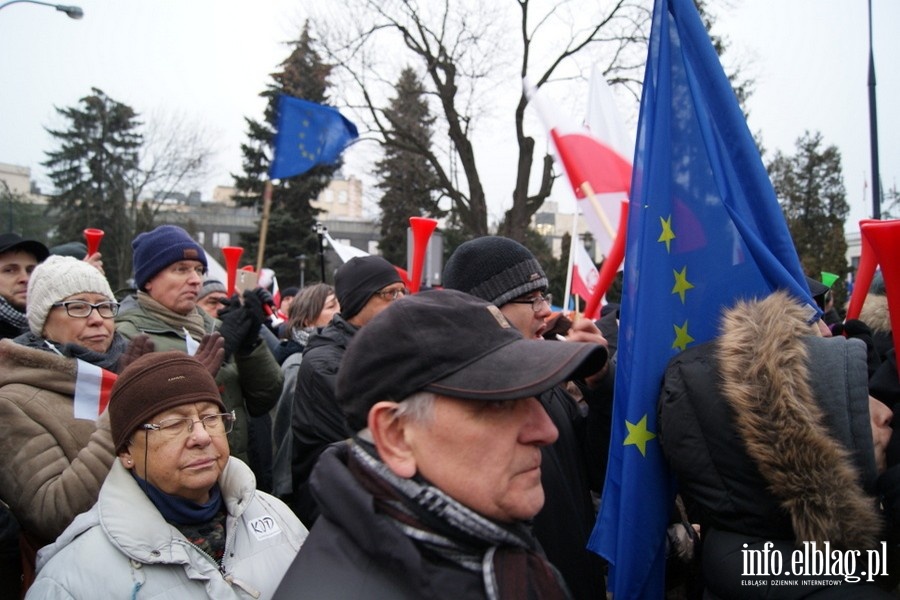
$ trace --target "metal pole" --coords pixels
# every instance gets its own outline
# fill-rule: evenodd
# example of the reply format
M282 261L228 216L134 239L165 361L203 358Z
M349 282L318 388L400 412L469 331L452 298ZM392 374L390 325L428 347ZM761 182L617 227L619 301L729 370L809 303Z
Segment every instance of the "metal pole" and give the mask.
M321 282L326 284L325 269L324 242L324 234L327 230L326 226L319 222L315 222L315 229L318 237L319 249L319 256L321 272Z
M881 199L881 188L879 164L877 127L876 94L876 81L873 48L872 1L868 0L869 40L868 87L870 142L871 165L872 175L872 219L881 219L880 203Z
M1 9L12 4L21 3L27 3L40 5L54 8L58 11L64 12L68 16L73 19L81 19L83 16L83 11L79 6L71 5L65 5L57 4L35 0L10 0L0 4L0 9Z

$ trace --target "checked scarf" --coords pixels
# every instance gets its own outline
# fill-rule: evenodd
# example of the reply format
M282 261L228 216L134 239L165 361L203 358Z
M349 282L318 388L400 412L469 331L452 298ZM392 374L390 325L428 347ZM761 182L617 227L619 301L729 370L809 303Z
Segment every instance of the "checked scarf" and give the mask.
M476 513L420 478L408 479L399 477L375 456L375 449L364 441L354 440L347 467L364 488L374 496L377 509L388 517L425 552L437 555L467 570L482 574L487 597L492 600L562 600L570 597L560 574L544 557L526 524L501 525Z

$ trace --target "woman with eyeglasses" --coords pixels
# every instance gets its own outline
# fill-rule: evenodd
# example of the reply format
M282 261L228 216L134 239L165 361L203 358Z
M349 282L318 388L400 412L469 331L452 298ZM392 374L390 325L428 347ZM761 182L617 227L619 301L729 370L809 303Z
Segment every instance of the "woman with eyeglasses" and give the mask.
M217 384L204 365L181 351L146 354L125 368L113 386L109 407L112 441L117 457L101 489L95 506L72 524L53 545L43 548L38 557L38 576L27 597L106 598L270 598L307 536L307 530L286 505L269 494L257 490L250 467L230 455L227 436L236 419L222 401Z
M265 294L259 288L244 293L242 302L233 296L231 305L220 310L218 320L199 308L197 303L207 269L207 258L204 249L182 228L171 225L162 225L152 230L140 234L132 241L134 282L137 292L128 309L123 308L116 318L117 331L128 340L142 334L149 336L158 352L176 350L190 354L204 335L217 330L225 339L226 359L216 376L226 406L236 414L236 422L229 438L232 454L255 467L258 479L263 479L271 469L271 458L265 459L266 454L271 454L271 445L266 445L267 453L257 447L253 453L250 448L249 417L263 417L276 404L282 388L283 377L278 364L260 336L260 326L266 318L264 307ZM254 465L250 458L264 455L262 464Z
M0 340L0 500L7 504L21 524L25 541L34 550L54 540L77 515L91 507L114 458L108 417L97 410L80 413L75 404L78 363L114 372L126 345L124 339L115 333L114 320L118 305L106 279L95 267L71 257L52 256L34 269L28 284L26 312L30 331L16 338Z

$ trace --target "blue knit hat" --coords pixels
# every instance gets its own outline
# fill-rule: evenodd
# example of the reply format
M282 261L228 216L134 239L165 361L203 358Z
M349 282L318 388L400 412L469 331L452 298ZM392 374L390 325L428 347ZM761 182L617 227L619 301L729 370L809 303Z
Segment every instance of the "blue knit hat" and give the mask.
M183 260L197 260L206 268L207 264L206 254L201 246L191 238L185 230L177 226L169 225L162 225L149 232L139 234L132 242L133 254L133 265L135 284L137 288L143 290L146 283L157 274L170 265Z

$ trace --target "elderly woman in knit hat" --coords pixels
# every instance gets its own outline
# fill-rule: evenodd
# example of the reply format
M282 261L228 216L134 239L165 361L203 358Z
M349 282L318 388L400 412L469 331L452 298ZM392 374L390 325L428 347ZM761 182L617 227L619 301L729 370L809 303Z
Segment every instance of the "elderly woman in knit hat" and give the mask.
M275 406L281 391L283 377L279 366L259 335L261 322L266 318L261 291L245 291L242 304L235 295L230 306L221 311L220 320L210 316L198 307L198 301L207 268L207 259L204 249L179 226L163 225L137 236L132 243L135 286L138 290L134 308L120 313L116 320L117 331L129 340L142 333L150 337L158 351L179 351L192 354L204 335L218 330L225 339L226 360L216 376L225 406L237 416L234 428L228 437L232 455L248 461L248 416L262 416Z
M306 528L281 501L256 489L253 473L242 461L230 457L227 435L234 423L234 415L223 403L216 383L202 363L180 351L144 355L125 368L113 386L109 409L112 439L117 458L101 489L95 506L71 525L54 544L41 551L38 558L38 577L28 597L62 596L77 598L270 598L308 534Z
M126 348L126 341L115 332L113 319L119 307L105 277L93 266L70 257L52 256L33 270L27 290L27 314L30 331L14 339L0 340L0 457L0 499L8 505L21 523L25 539L34 550L54 540L76 516L94 504L97 494L114 458L108 418L100 402L100 383L113 377L108 373L103 377L103 370L114 372Z

